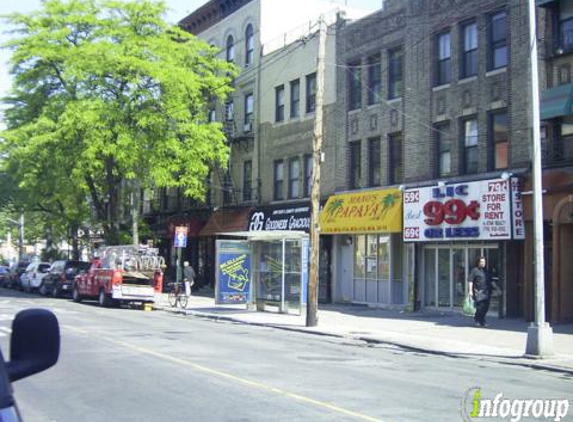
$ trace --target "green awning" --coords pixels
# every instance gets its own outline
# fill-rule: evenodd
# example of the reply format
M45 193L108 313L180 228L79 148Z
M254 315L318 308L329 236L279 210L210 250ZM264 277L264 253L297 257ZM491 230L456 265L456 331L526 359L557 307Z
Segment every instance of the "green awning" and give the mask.
M536 0L536 5L539 6L544 7L549 5L551 3L559 1L557 0Z
M566 116L572 114L573 96L573 84L568 84L566 85L562 85L548 89L542 93L541 105L540 110L541 120L548 120L557 117Z

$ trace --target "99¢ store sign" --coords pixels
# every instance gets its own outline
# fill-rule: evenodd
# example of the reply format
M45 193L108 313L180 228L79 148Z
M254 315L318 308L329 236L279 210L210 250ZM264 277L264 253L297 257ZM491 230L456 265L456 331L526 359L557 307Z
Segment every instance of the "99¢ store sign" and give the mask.
M429 187L406 190L404 194L404 241L475 240L499 240L516 238L523 238L523 217L517 180L511 180L496 179L490 180L449 185L442 187Z

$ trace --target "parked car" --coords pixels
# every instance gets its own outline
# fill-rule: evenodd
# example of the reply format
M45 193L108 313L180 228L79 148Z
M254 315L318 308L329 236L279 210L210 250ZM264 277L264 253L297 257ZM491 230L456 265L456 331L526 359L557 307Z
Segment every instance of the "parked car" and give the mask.
M4 266L0 266L0 287L5 287L9 278L10 273L9 268L10 267Z
M20 283L23 290L27 292L36 291L39 287L43 279L47 274L51 266L51 264L47 262L36 262L38 261L30 263L26 270L20 277Z
M59 260L54 262L47 273L42 280L38 288L41 295L46 295L51 294L55 297L58 297L63 294L72 294L74 277L82 271L87 271L90 267L90 263L85 261L69 260Z
M30 263L29 261L18 261L10 266L10 271L9 280L7 284L7 287L15 289L21 289L20 278L21 274L23 274Z
M10 347L10 361L5 361L0 351L0 420L8 422L21 422L22 420L16 401L13 395L13 389L11 383L42 371L56 364L59 356L60 346L60 334L58 320L52 312L44 309L29 309L18 312L12 323Z

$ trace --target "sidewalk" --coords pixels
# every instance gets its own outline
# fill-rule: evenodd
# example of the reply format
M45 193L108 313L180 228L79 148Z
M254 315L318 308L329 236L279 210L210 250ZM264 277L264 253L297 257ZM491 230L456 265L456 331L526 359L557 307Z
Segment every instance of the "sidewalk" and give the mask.
M460 314L435 311L426 311L409 313L395 310L387 310L363 306L331 304L319 306L318 327L305 327L305 315L280 314L273 310L262 312L250 311L246 309L246 305L216 305L213 297L206 297L200 293L191 297L186 310L171 308L167 301L167 294L157 295L154 308L162 310L212 319L231 321L254 325L267 326L299 332L332 336L374 343L389 344L423 352L460 357L468 357L492 360L504 363L563 372L573 374L573 324L552 326L554 334L554 356L546 359L532 359L524 357L528 323L521 320L488 318L489 328L474 327L472 318Z

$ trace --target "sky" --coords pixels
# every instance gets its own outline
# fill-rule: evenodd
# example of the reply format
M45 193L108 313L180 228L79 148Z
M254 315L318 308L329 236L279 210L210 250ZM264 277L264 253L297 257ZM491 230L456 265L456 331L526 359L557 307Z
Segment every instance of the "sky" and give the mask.
M172 24L177 22L207 2L209 0L165 0L169 11L165 19ZM8 14L13 12L26 13L40 8L41 0L20 0L16 1L8 0L0 0L0 15ZM5 96L11 84L10 78L7 65L10 55L8 51L4 49L0 49L0 98ZM383 0L330 0L336 3L359 9L374 11L380 8ZM10 29L0 24L0 44L6 41L9 37L4 31ZM274 0L278 2L283 0ZM2 126L2 122L0 122L0 127Z

